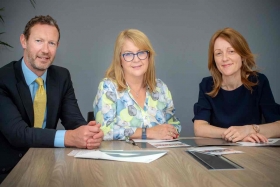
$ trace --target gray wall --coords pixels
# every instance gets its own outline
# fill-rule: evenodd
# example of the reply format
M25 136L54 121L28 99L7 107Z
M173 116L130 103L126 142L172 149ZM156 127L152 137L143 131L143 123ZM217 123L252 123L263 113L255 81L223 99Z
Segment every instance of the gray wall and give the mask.
M0 47L0 67L13 60L18 60L22 55L22 49L19 42L19 37L28 21L36 15L50 15L56 19L61 29L61 41L54 64L69 68L80 108L85 118L88 111L92 110L92 102L96 94L98 83L103 77L105 71L111 62L114 43L119 32L128 28L136 28L147 34L151 41L157 54L156 59L156 65L157 77L163 80L168 86L172 93L177 113L182 125L182 136L193 136L193 125L191 120L193 116L193 105L198 99L198 86L202 78L209 75L207 67L207 55L209 39L216 30L225 27L232 27L241 32L247 40L253 53L257 54L257 63L260 69L269 79L276 102L280 103L280 89L279 85L280 55L279 49L280 35L280 1L276 0L223 0L172 0L141 0L135 1L125 0L36 0L35 10L28 0L1 0L0 7L5 7L5 11L1 13L6 21L1 26L0 32L6 32L0 39L12 45L13 49Z

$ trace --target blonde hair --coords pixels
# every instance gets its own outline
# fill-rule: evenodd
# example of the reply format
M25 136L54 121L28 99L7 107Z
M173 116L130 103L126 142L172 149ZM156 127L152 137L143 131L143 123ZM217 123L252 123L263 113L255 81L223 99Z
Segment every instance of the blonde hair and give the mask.
M124 44L125 40L130 39L139 49L143 50L147 50L149 51L149 55L148 60L149 61L147 71L144 75L144 78L143 83L147 85L148 86L150 90L148 91L153 92L154 92L156 88L155 71L155 61L154 63L155 52L147 36L142 32L138 30L134 29L128 29L121 32L120 33L117 38L115 43L113 59L111 64L107 70L105 74L105 77L110 79L116 82L118 87L118 91L123 91L128 88L127 87L127 86L124 76L123 70L121 64L121 51Z
M215 32L213 36L211 38L209 43L208 58L208 68L213 78L214 83L212 92L207 93L210 97L215 97L218 93L221 87L222 81L222 75L218 69L215 62L214 57L214 45L217 38L221 38L225 40L231 44L231 45L241 57L242 61L241 72L241 80L243 84L246 88L252 92L253 91L252 87L258 84L258 82L252 82L248 80L248 76L250 75L257 76L256 64L255 61L254 56L251 51L247 42L243 36L237 31L231 28L225 28Z

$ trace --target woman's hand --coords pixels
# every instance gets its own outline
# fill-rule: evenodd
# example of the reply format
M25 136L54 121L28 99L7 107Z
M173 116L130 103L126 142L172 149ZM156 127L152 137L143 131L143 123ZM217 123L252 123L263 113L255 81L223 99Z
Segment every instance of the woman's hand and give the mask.
M227 141L236 142L242 140L251 133L253 129L252 129L251 125L246 125L244 126L232 126L227 129L227 131L226 129L222 135L222 138L226 140Z
M259 143L264 142L262 143L268 142L268 139L263 135L259 133L254 133L250 134L243 139L242 141L247 142Z
M162 139L166 140L171 139L176 139L178 136L179 135L176 128L173 126L169 124L163 124L161 125L157 125L153 127L149 128L147 128L147 138L150 139Z

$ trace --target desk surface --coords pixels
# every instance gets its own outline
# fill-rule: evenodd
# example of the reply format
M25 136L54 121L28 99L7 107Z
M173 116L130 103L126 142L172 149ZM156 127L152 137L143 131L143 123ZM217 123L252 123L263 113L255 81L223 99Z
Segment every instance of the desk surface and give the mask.
M31 148L11 172L0 186L41 186L68 186L134 186L166 186L170 187L175 186L232 186L251 186L255 187L262 186L280 186L280 147L238 147L232 146L232 148L246 152L242 154L233 154L225 156L245 168L242 170L225 170L209 171L188 154L185 152L187 148L169 148L168 154L159 159L148 164L142 163L135 163L87 159L80 159L68 156L67 155L74 148ZM100 149L127 150L139 150L139 147L120 141L104 141Z

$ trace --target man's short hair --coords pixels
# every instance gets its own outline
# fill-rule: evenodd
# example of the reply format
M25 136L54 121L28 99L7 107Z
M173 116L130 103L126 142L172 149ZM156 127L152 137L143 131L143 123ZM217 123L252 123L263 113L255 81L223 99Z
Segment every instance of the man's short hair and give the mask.
M30 34L30 30L34 25L39 24L44 24L52 26L55 26L57 29L59 33L59 35L58 42L60 39L60 30L57 24L56 20L54 20L51 16L47 15L48 16L39 15L41 16L36 16L29 21L26 25L23 33L27 41L29 38Z

